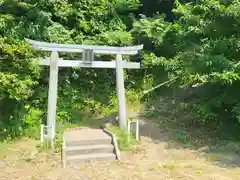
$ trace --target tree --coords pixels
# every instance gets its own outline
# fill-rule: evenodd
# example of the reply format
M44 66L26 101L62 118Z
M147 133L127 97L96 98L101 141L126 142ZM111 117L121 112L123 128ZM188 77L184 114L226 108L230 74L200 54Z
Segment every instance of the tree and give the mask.
M33 52L23 39L28 38L43 41L59 43L74 43L81 44L83 43L117 45L130 45L132 42L132 37L130 33L126 31L127 27L124 23L124 19L130 19L131 15L138 7L138 0L132 0L128 1L122 0L77 0L43 0L21 0L17 1L9 0L2 0L0 7L0 51L1 55L0 76L0 105L1 111L0 113L1 131L5 130L6 134L19 135L23 133L25 127L34 125L26 114L33 113L36 108L40 110L44 113L46 110L46 105L48 85L47 81L48 73L48 69L44 68L40 69L35 60L40 56L45 56L49 54L41 53ZM57 119L61 121L81 121L82 113L88 109L92 114L104 110L105 106L114 106L114 95L115 88L114 72L109 70L64 69L60 69L59 86L58 115ZM77 54L72 54L70 58L79 58ZM103 57L96 57L98 58L108 59L112 57ZM65 53L60 56L66 57Z
M239 1L224 2L216 0L200 0L200 1L189 3L180 3L176 0L176 9L172 9L175 19L171 22L165 22L162 16L157 16L150 18L141 19L135 23L132 31L134 36L147 44L147 50L143 56L144 62L148 71L147 75L152 75L152 72L161 71L163 67L168 75L175 77L178 76L180 77L178 82L183 85L193 85L198 83L206 85L203 91L197 94L196 102L191 106L195 121L203 123L217 124L221 123L227 119L229 124L234 124L239 118L239 99L236 95L239 84L240 73L239 72L239 38L240 14L238 10L240 6ZM155 81L157 81L157 76L154 76Z

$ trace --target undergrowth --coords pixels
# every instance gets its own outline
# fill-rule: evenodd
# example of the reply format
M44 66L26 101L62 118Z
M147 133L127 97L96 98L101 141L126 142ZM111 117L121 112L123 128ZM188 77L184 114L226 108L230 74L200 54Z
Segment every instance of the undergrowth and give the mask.
M143 114L146 119L150 119L158 124L160 129L165 132L175 148L177 147L186 148L191 148L203 151L207 153L212 152L217 153L229 153L240 154L240 149L239 132L236 131L237 127L235 124L234 128L230 125L228 123L229 120L224 123L224 121L220 121L223 123L216 126L212 126L215 124L207 124L197 123L192 115L191 104L195 103L195 99L192 95L188 100L179 99L168 92L164 95L153 98L146 106L146 108ZM161 93L164 94L164 92Z
M69 124L58 125L56 131L54 142L54 149L52 149L51 144L51 142L49 141L44 141L44 142L39 144L38 147L39 151L47 151L52 150L56 153L60 153L62 148L63 136L64 132L66 129L79 127L82 125L80 124L75 124L67 123Z
M130 134L126 131L121 130L119 127L115 126L109 126L106 128L116 136L120 151L121 150L126 151L133 150L138 144L138 143L135 138L132 134L131 132Z

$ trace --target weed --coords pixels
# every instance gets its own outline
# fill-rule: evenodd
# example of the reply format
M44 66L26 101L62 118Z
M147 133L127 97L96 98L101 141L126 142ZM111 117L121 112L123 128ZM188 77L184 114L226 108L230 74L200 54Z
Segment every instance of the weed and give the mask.
M72 124L68 123L66 124L57 126L54 142L54 152L57 153L61 152L62 146L63 134L66 129L79 127L79 124ZM51 142L48 140L47 140L42 143L38 145L37 144L37 148L40 150L38 151L49 151L51 148L52 150L51 146Z
M85 165L80 167L80 171L84 172L85 171L88 169L88 166Z
M146 153L146 149L142 147L138 146L134 148L133 149L133 153L135 154Z
M144 114L145 117L150 117L148 118L152 117L155 117L156 115L156 111L155 113L153 106L152 108L146 109L143 114Z
M8 151L9 144L13 142L10 142L6 140L1 142L0 143L0 159L3 159Z
M122 150L133 150L135 146L136 148L137 142L134 138L132 134L128 134L126 131L122 131L119 127L115 126L108 126L107 129L113 133L114 134L115 134L119 145L119 149Z
M209 156L208 159L208 161L212 161L212 162L216 161L216 157L214 156Z
M176 131L175 134L175 139L180 142L186 145L189 144L190 140L189 136L184 132L182 131Z
M49 141L45 141L41 143L36 146L36 148L37 148L39 152L48 151L51 149L51 142Z
M225 150L229 152L230 151L231 152L235 152L236 154L240 154L240 143L238 142L234 142L230 141L232 142L228 142L225 147Z
M172 170L176 168L176 165L172 163L168 163L170 164L166 164L162 165L162 167L168 169Z
M189 165L184 165L184 168L193 168L193 165L187 164Z
M202 173L202 171L200 170L196 170L195 172L197 176L200 176Z

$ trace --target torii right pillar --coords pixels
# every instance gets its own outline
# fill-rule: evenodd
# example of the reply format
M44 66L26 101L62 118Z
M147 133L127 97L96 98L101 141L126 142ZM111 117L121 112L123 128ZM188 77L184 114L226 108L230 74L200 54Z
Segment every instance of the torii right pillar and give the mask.
M122 130L127 130L127 125L126 108L126 100L125 95L124 78L124 72L122 64L123 60L122 61L122 56L121 54L117 54L116 57L116 75L117 93L118 107L119 125Z

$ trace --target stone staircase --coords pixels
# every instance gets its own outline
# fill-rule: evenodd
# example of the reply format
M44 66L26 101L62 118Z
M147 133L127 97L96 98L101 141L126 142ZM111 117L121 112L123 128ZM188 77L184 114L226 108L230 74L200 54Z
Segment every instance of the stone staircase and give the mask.
M65 168L68 164L69 165L80 163L87 161L113 160L116 160L120 158L119 153L114 135L107 131L108 130L96 129L89 129L85 128L87 129L72 129L64 132L63 141L62 155L63 165Z

